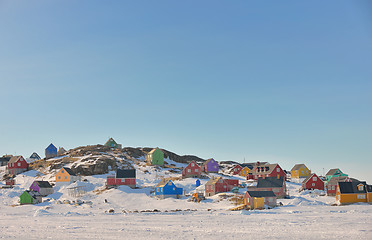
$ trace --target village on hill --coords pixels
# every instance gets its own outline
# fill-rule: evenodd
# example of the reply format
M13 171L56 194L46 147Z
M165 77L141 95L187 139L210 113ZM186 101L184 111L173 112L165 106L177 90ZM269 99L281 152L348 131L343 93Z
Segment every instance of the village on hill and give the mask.
M311 171L306 165L301 163L297 164L289 171L282 169L279 163L257 162L240 164L235 162L218 162L212 158L206 160L193 156L179 156L166 150L157 148L137 148L123 147L111 138L103 145L80 147L66 151L62 146L58 149L51 143L45 150L45 158L41 158L39 154L34 153L29 157L5 155L0 159L2 201L4 205L13 206L18 206L30 204L44 206L43 203L54 204L65 204L77 206L86 205L92 207L97 198L106 204L108 214L119 210L109 204L120 200L115 198L118 190L124 192L127 199L127 204L123 204L122 212L167 211L181 211L181 206L187 206L190 211L205 207L210 210L216 207L233 211L263 209L272 209L281 206L292 198L293 191L299 194L305 193L327 198L327 205L343 205L357 203L372 203L372 186L363 181L352 178L338 168L330 169L325 176L321 176ZM173 199L172 205L162 204L155 200L165 201L165 199ZM151 204L150 198L154 200L156 204Z

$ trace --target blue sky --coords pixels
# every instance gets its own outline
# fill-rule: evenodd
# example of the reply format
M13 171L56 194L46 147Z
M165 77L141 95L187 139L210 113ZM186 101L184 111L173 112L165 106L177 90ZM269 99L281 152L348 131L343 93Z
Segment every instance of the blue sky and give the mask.
M67 149L83 145L102 144L111 136L124 146L158 146L180 154L193 154L205 158L213 157L217 160L258 161L278 162L288 171L295 163L303 163L319 174L337 166L352 176L372 182L370 174L372 155L372 80L371 54L372 50L372 4L367 1L193 1L182 2L176 1L0 1L0 81L1 85L0 104L2 115L0 122L0 154L21 154L27 157L34 151L44 156L43 149L52 142Z

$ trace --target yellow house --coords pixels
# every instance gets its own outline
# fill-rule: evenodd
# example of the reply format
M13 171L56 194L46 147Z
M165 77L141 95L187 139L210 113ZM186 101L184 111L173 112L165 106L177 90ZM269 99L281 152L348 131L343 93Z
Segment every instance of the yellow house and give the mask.
M337 202L339 202L339 204L348 204L360 202L372 203L372 185L367 185L366 182L339 182L337 187L336 198Z
M250 172L251 174L251 169L249 169L249 168L245 166L244 169L243 167L239 174L240 176L244 176L245 178Z
M311 171L304 165L306 164L296 164L291 170L291 178L303 178L308 177L311 173Z
M63 167L57 172L56 177L56 183L70 183L74 182L78 180L78 177L73 173L71 169L66 167Z

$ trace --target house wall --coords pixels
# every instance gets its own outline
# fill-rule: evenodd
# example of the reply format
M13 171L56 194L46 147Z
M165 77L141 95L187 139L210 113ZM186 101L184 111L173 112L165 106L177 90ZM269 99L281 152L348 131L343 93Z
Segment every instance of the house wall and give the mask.
M71 181L70 176L64 169L61 169L56 175L56 182L69 182Z
M318 177L315 178L318 180L314 181L313 182L313 177L311 177L305 184L304 186L303 184L303 188L312 190L316 189L320 190L324 190L324 182Z
M239 165L236 165L233 169L233 174L235 175L239 174L242 169L243 168Z
M278 164L276 166L271 173L263 172L256 172L256 169L253 174L255 180L258 180L259 177L284 177L284 180L286 180L286 174L281 168Z
M30 190L35 190L33 191L39 192L40 188L39 187L36 183L34 183L30 186Z
M291 171L291 177L293 178L297 178L306 177L310 175L311 173L311 172L306 166L302 166L299 170L295 170Z
M191 162L182 172L182 176L185 177L199 177L201 174L201 169L195 162ZM188 171L189 169L190 171L190 172ZM192 165L193 163L193 167Z
M152 162L150 162L154 165L163 165L164 163L164 154L160 149L156 149L152 154Z
M207 172L218 172L219 170L219 166L218 162L217 162L213 160L212 160L206 164L205 167L204 171Z
M20 204L34 204L34 200L27 192L23 192L20 197Z
M344 204L349 203L366 202L367 202L367 194L365 193L361 193L363 194L339 194L337 198L341 204L346 203ZM364 196L364 198L361 198L361 196Z
M334 184L330 185L332 184L327 184L326 189L327 191L327 195L330 196L335 196L337 191L337 185Z

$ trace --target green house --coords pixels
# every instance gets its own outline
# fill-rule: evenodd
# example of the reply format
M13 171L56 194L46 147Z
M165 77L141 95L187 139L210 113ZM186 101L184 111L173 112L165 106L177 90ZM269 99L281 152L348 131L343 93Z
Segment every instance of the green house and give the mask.
M39 192L27 190L23 192L20 197L20 204L37 204L42 202L42 197Z
M164 165L164 154L159 148L155 148L149 152L146 157L147 162L152 165Z
M348 176L348 174L343 173L340 169L336 168L337 169L330 169L326 175L325 178L326 176L326 182L328 182L331 178L336 177Z
M117 144L115 140L112 138L110 138L104 145L112 148L116 148L121 149L121 144Z

